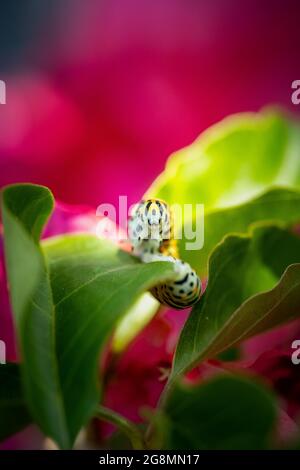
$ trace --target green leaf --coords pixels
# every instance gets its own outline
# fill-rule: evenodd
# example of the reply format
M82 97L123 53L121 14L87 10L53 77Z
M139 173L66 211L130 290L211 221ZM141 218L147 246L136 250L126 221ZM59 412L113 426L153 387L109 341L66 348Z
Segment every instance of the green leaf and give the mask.
M242 113L228 117L205 132L191 145L177 152L168 159L166 168L149 189L148 193L158 195L171 203L192 203L203 202L208 209L223 208L242 203L258 195L270 185L292 185L299 188L300 178L299 149L300 145L299 123L291 120L278 111L268 109L258 113Z
M3 216L5 251L11 299L15 317L22 358L22 373L27 402L34 420L38 423L44 432L58 442L62 448L70 445L59 381L57 364L54 353L55 349L54 314L51 288L44 258L38 243L40 233L52 210L53 204L53 198L50 192L44 187L28 185L15 185L6 188L3 192L2 210Z
M237 344L242 340L299 317L300 311L300 239L295 235L278 227L257 227L251 236L229 236L216 248L211 257L209 271L209 280L207 288L199 303L195 306L183 329L177 346L172 375L173 379L177 375L193 367L196 363L209 357L214 357L221 352Z
M117 413L112 410L102 406L98 406L96 417L100 420L110 423L117 427L117 429L125 434L129 439L133 449L140 450L145 448L143 436L141 432L137 426L132 422L127 419L123 416Z
M298 218L299 194L288 190L269 192L271 189L289 186L292 191L300 188L300 125L277 111L265 110L259 113L238 114L225 119L202 134L192 145L177 152L169 158L165 169L146 193L145 197L159 197L166 200L169 204L204 204L205 209L204 226L204 248L199 251L187 250L185 246L186 239L181 241L180 248L181 255L197 269L200 275L206 274L208 257L214 247L226 234L234 232L247 232L249 225L259 220L277 220L288 223L294 222ZM185 216L184 222L189 226L196 223Z
M114 327L122 316L142 293L158 282L173 277L173 268L170 263L160 262L143 265L130 255L117 249L114 245L104 240L99 240L92 236L76 235L65 237L60 237L44 244L44 249L48 260L56 317L56 346L62 392L65 399L65 409L68 425L73 440L80 428L94 412L100 395L97 378L98 372L97 368L99 352Z
M20 373L19 368L17 364L8 363L6 364L0 365L0 417L1 415L0 424L0 440L3 440L13 434L18 432L31 423L31 419L26 406L21 386Z
M141 296L138 299L118 324L115 330L112 342L112 351L118 354L125 350L130 343L138 334L150 321L156 314L161 305L150 293L146 292Z
M52 196L47 188L28 185L17 185L5 189L3 195L3 212L6 258L11 295L23 360L22 367L27 402L34 418L46 435L50 436L63 448L71 447L78 432L95 411L100 398L98 362L99 354L116 324L140 295L158 282L173 278L174 274L172 263L141 264L132 256L120 250L109 242L89 235L71 235L54 238L44 242L42 248L38 242L38 236L52 209Z
M232 362L241 359L241 351L239 347L232 347L222 352L217 356L220 361L227 362Z
M162 413L162 423L165 439L164 448L171 449L232 449L236 450L243 449L262 449L268 446L276 415L275 401L271 393L258 384L245 378L228 376L220 376L197 386L177 385L170 396Z
M284 226L296 223L300 220L300 192L286 189L273 189L258 197L253 199L246 203L227 209L219 210L207 213L204 220L204 245L202 249L193 251L186 249L186 243L190 242L184 238L179 241L180 252L186 261L190 263L198 272L201 277L207 275L208 261L209 257L216 245L229 233L246 233L250 230L252 225L262 222L266 223L277 222Z

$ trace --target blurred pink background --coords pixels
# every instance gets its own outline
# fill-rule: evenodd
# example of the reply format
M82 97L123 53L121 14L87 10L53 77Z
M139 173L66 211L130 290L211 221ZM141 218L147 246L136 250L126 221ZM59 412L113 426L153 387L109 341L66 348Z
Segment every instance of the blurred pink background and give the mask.
M116 203L119 194L128 194L130 203L136 201L163 168L167 156L173 151L190 143L204 129L230 113L254 110L271 103L277 103L297 113L300 108L291 103L291 82L300 77L299 45L300 34L299 25L300 3L296 1L220 0L216 1L176 0L145 1L131 0L44 1L30 0L25 8L13 0L2 18L0 78L7 83L7 104L0 107L0 184L27 181L48 185L59 199L68 203L97 205L103 202Z

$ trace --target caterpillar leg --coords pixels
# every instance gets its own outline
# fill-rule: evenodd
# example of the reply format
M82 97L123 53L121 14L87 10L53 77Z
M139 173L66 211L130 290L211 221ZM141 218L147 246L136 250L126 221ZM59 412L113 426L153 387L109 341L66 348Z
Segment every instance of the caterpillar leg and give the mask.
M177 245L177 240L173 239L169 239L171 240L165 240L161 243L160 248L160 252L166 256L171 256L175 258L179 258L178 246Z
M155 253L153 254L146 251L143 251L143 252L140 257L140 258L144 263L148 263L160 261L164 262L167 261L174 263L176 262L176 259L172 256L167 256L163 255L160 253Z

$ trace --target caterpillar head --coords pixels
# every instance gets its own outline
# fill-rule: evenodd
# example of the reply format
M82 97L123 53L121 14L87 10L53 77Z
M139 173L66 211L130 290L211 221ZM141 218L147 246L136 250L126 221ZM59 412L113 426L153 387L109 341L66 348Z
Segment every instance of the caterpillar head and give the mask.
M165 202L158 199L147 199L149 200L142 201L136 206L129 221L129 238L134 248L137 248L146 242L149 243L154 250L158 250L163 241L171 238L171 219L170 208Z

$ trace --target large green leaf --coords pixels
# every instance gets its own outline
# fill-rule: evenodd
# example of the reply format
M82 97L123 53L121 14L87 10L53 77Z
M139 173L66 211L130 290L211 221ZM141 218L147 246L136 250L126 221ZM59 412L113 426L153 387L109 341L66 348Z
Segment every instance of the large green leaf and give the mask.
M68 447L70 443L59 381L57 364L54 353L55 349L54 314L51 288L45 262L38 241L41 231L51 212L53 205L53 199L51 193L45 188L39 186L23 185L15 185L5 189L3 193L2 210L3 216L6 262L12 303L23 361L22 372L27 401L33 417L47 435L51 436L63 447Z
M31 419L26 406L22 391L19 368L17 364L8 363L8 364L0 365L0 441L19 431L31 423Z
M211 257L210 261L208 286L200 302L195 306L184 327L180 337L176 352L173 369L173 378L191 367L199 361L209 357L213 357L244 339L299 317L300 311L300 239L295 235L278 227L257 227L251 236L229 236L216 248Z
M121 317L143 292L158 282L174 277L172 263L161 263L141 264L132 256L120 250L109 242L89 235L73 235L58 237L45 242L42 248L38 242L39 232L50 213L52 205L52 195L46 188L29 185L7 187L3 194L3 215L7 264L11 294L23 359L22 366L26 396L32 415L43 431L64 448L71 446L78 432L95 411L100 397L98 374L98 355L106 339Z
M275 402L273 396L261 386L244 378L227 376L221 376L198 386L189 386L177 385L170 396L162 415L164 447L168 449L235 449L257 449L266 448L270 443L270 436L275 420Z
M173 277L173 268L170 263L160 262L143 265L130 255L121 251L105 240L99 240L92 236L75 235L66 237L60 237L44 244L44 249L49 265L50 276L53 293L54 308L56 313L56 345L61 387L65 402L65 410L72 440L82 425L92 414L99 399L99 390L97 376L97 369L99 350L118 321L139 296L143 292L158 282Z
M204 222L204 244L202 249L193 251L186 249L186 245L189 241L183 238L179 243L180 251L185 259L198 271L200 276L205 276L207 272L208 262L209 257L216 245L229 233L244 233L251 229L252 224L259 222L267 222L276 221L284 225L289 225L300 221L300 192L295 190L281 189L273 189L256 198L253 199L246 203L231 208L209 212L206 214Z
M228 117L205 132L191 145L177 152L168 159L166 168L149 189L148 194L154 193L171 203L196 203L203 202L208 210L239 204L259 195L262 191L270 185L292 185L299 188L300 182L300 164L299 160L300 144L299 123L287 118L280 112L268 109L258 113L245 113Z
M259 220L278 220L289 223L295 221L299 215L296 209L299 204L299 193L274 191L262 196L275 187L289 187L296 190L300 188L300 125L277 111L267 110L260 113L241 114L229 117L202 134L192 145L177 152L168 160L165 170L157 179L146 193L146 197L159 197L173 204L204 204L205 209L204 228L205 232L203 249L197 252L187 250L184 239L179 246L182 257L186 259L202 274L206 274L208 257L215 245L222 239L224 235L233 231L246 232L250 224ZM184 222L188 225L193 222L185 217Z

